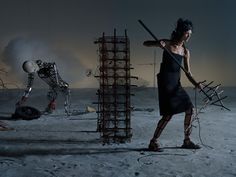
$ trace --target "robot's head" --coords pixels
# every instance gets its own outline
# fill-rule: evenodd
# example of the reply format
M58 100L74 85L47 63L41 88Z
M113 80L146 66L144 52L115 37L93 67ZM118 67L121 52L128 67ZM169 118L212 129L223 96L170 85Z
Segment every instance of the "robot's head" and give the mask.
M39 68L38 64L34 61L30 60L26 61L25 61L22 66L23 70L28 73L34 73L38 71L39 69Z

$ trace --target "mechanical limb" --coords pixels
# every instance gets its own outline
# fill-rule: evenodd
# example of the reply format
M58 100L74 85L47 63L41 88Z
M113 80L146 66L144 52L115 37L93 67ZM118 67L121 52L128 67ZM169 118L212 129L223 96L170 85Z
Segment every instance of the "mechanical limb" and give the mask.
M71 96L69 86L66 82L65 85L63 88L62 93L63 93L65 97L64 106L65 112L69 117L70 113L70 94Z
M185 138L183 139L190 139L189 137L191 133L192 129L192 126L190 125L193 112L193 110L191 107L190 109L186 111L185 115L184 124L184 136Z
M32 90L32 87L34 79L34 75L35 74L31 73L29 74L28 75L28 82L26 90L25 90L23 95L21 99L16 104L17 107L20 106L25 103L30 94Z
M70 93L69 84L63 81L61 77L59 76L56 64L54 62L53 64L53 68L54 74L53 74L55 78L56 86L57 84L60 88L60 89L65 97L64 106L65 112L68 116L70 112Z
M172 115L166 115L168 116L163 116L161 120L158 122L154 135L152 139L155 140L159 138L162 132L166 126L168 122L169 122L172 117Z
M182 147L182 148L191 149L199 149L200 147L200 146L195 144L191 141L189 136L190 136L192 128L192 125L189 124L191 124L191 120L193 112L192 108L190 108L190 109L186 111L184 123L184 138L185 136L184 141Z
M47 95L49 102L49 103L46 109L45 108L45 112L51 113L55 110L56 106L56 102L57 94L56 90L52 88L50 88L50 90Z
M160 136L162 132L172 117L172 115L166 115L168 116L163 116L161 120L158 122L153 138L151 140L148 148L150 149L148 150L156 151L160 151L160 148L158 143L157 140Z

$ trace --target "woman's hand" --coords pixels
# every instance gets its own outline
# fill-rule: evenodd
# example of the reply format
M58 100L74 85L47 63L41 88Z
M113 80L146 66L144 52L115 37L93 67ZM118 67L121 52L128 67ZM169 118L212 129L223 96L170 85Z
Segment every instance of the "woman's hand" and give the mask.
M166 46L166 42L162 40L160 40L159 43L160 43L160 47L163 48Z
M196 88L200 89L201 90L202 90L204 86L203 86L201 82L199 82L196 86Z

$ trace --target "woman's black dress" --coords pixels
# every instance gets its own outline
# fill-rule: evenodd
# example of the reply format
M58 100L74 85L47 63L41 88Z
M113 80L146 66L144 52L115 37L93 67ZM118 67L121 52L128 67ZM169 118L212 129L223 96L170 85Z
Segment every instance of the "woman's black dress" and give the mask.
M180 67L172 58L168 52L164 51L163 53L163 57L161 65L159 74L157 75L158 83L159 102L160 114L161 115L165 116L166 115L171 115L183 112L191 108L193 108L193 105L188 95L182 87L180 81L180 76L181 72ZM180 64L182 63L183 56L178 54L172 53Z

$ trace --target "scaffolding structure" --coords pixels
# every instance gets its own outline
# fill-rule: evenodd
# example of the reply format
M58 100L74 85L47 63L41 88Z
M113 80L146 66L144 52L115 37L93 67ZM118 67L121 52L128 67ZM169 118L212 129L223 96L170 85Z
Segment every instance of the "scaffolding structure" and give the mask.
M98 38L94 43L99 45L99 75L94 77L96 77L99 79L99 88L97 92L98 98L98 108L97 112L98 116L97 123L97 130L99 131L104 143L121 143L125 142L130 141L132 136L131 127L131 105L130 101L131 91L131 87L135 85L131 85L131 78L138 78L131 76L130 72L131 68L130 59L130 43L125 29L125 36L116 36L116 31L114 28L114 36L105 36L105 33L103 33L102 37Z

